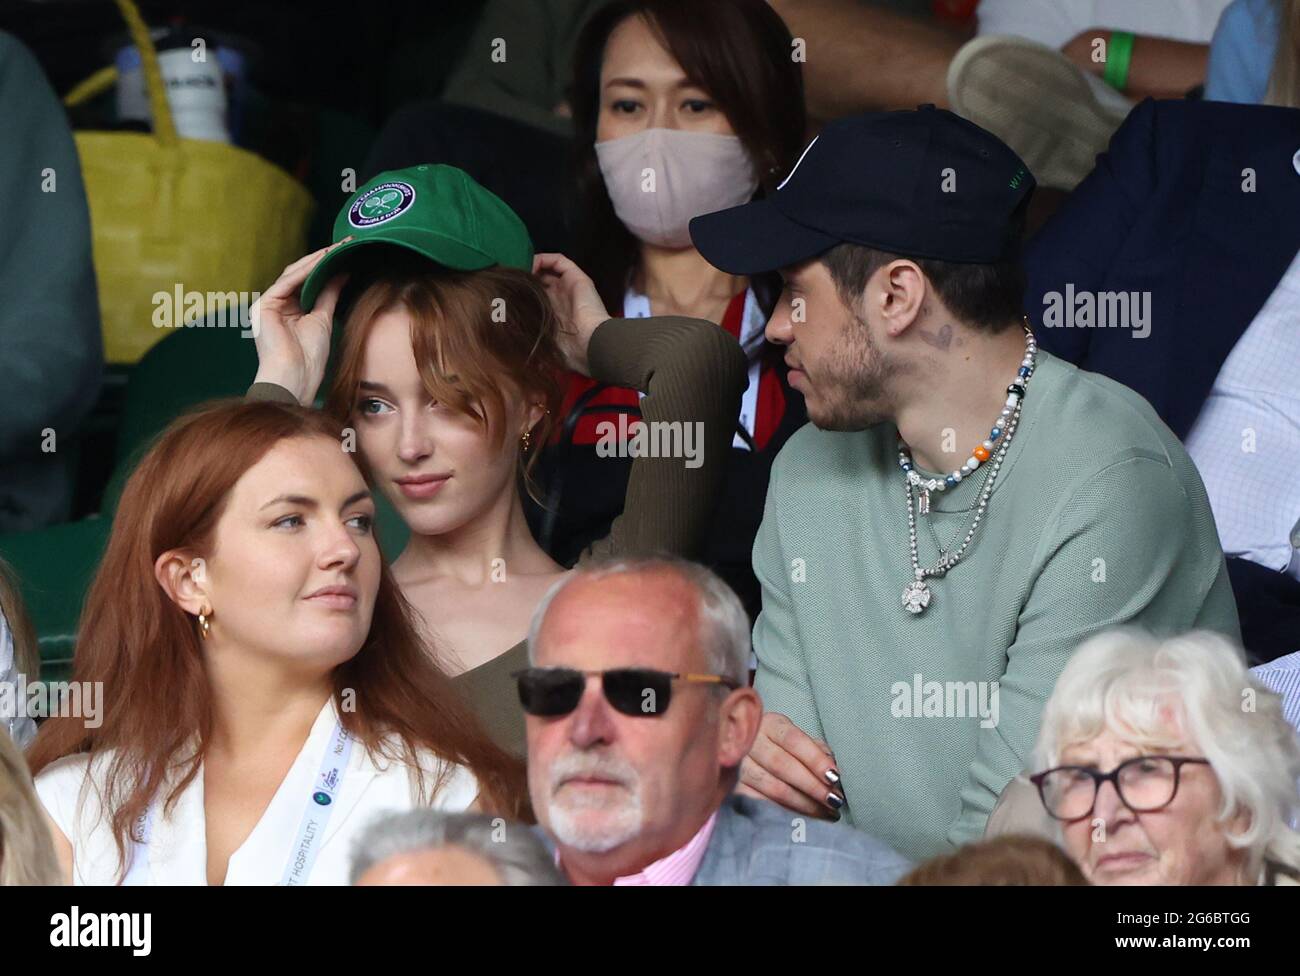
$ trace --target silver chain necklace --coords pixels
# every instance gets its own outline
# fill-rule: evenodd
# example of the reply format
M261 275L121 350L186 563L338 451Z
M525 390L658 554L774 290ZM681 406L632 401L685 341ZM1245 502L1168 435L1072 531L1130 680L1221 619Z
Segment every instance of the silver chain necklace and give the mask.
M931 602L932 594L926 578L941 578L959 563L972 541L982 520L999 472L1020 419L1025 391L1036 364L1036 343L1026 321L1026 351L1017 373L1017 379L1008 388L1007 400L987 440L977 447L963 466L942 479L923 479L915 469L909 452L900 437L899 463L904 475L907 504L909 546L914 578L905 585L902 595L903 608L914 615L922 613ZM929 516L930 492L950 490L985 463L989 462L970 526L957 550L953 552L941 548L938 560L933 567L924 568L919 563L916 524L916 513Z

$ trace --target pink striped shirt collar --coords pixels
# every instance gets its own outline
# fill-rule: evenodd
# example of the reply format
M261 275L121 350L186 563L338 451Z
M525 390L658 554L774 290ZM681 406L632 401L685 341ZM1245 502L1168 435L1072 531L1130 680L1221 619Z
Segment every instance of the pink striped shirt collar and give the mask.
M613 886L686 886L691 883L703 859L717 816L716 810L687 844L661 859L650 864L636 874L617 878L613 882Z

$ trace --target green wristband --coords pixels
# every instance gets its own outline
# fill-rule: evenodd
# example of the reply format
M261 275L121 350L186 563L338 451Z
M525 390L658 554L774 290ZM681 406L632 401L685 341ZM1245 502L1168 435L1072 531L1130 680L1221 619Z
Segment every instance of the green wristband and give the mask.
M1103 81L1121 93L1126 89L1135 38L1135 34L1131 32L1117 31L1111 33L1103 76Z

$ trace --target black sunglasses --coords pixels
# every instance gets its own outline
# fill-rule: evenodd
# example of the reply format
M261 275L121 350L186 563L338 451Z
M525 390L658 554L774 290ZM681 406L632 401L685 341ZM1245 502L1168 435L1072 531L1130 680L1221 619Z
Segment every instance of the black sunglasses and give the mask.
M540 717L556 717L569 714L577 707L585 690L587 677L600 675L604 696L613 708L623 714L637 717L658 716L665 713L670 704L673 681L724 686L734 690L740 686L735 682L717 674L673 673L643 668L618 668L601 671L588 671L566 668L531 667L510 674L516 680L521 704L527 714Z

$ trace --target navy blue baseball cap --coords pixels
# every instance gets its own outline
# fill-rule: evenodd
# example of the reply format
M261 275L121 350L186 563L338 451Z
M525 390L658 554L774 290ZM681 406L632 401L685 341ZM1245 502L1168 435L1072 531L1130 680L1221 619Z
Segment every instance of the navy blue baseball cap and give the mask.
M1017 254L1026 208L1036 183L1024 162L994 135L950 112L927 105L915 110L864 114L831 122L806 148L791 172L772 194L760 200L694 218L689 225L693 244L711 264L729 273L749 275L775 270L813 258L846 241L914 258L928 258L957 263L997 263Z

